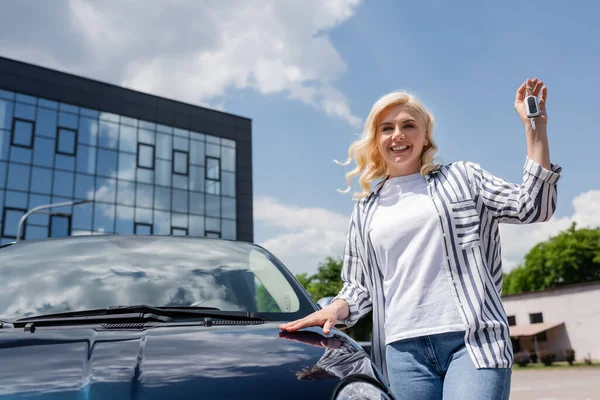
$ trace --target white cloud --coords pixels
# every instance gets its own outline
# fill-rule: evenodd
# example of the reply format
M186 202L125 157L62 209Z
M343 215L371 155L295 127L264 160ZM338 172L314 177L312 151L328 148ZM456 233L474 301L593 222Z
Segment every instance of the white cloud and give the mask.
M305 272L312 273L316 272L317 267L327 256L342 257L350 215L343 215L320 208L306 208L283 204L274 198L260 197L255 200L254 216L256 221L265 223L276 229L279 233L259 243L273 253L295 274ZM502 224L500 227L504 270L509 271L521 263L526 253L536 244L549 238L570 226L573 221L580 227L600 227L600 190L591 190L581 194L573 199L574 213L569 216L558 218L554 217L548 222L525 225L514 225Z
M123 85L131 88L198 104L220 104L230 91L251 88L265 95L282 93L344 120L356 128L360 126L361 120L352 114L348 100L333 84L346 70L347 66L328 36L329 31L351 18L361 0L308 0L300 2L284 2L277 0L229 0L206 2L183 0L166 3L160 0L125 0L117 2L94 2L86 0L70 0L58 11L49 9L31 14L32 5L12 4L2 13L14 20L29 20L36 28L36 35L19 31L20 27L9 24L0 30L0 35L12 40L0 40L0 50L3 54ZM40 25L30 18L46 19ZM46 13L55 14L56 18L47 17ZM64 46L66 37L70 46Z

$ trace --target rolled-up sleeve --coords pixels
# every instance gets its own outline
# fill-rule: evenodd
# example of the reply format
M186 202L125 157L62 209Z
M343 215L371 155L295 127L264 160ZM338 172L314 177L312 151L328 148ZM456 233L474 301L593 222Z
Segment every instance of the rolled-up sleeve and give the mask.
M339 299L346 301L349 307L349 317L339 322L349 327L353 326L358 320L372 309L372 304L369 287L368 280L365 269L365 264L360 246L361 241L357 232L358 205L354 209L348 230L343 260L343 264L341 276L343 283L343 287L334 300Z
M527 156L524 167L522 183L518 184L512 183L491 174L483 169L477 164L471 164L481 199L483 203L492 216L500 222L516 224L535 223L549 220L555 212L557 201L557 183L561 176L562 167L552 163L551 169L547 169Z

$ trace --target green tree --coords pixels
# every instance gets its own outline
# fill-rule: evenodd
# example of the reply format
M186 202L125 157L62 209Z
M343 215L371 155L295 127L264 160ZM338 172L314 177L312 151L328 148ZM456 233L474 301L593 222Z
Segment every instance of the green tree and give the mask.
M503 294L512 294L540 290L572 284L596 281L600 281L600 228L583 228L577 229L574 222L571 227L546 241L537 244L529 251L525 257L524 263L506 275L503 287Z
M256 288L256 304L258 312L281 312L279 307L273 298L267 290L262 284L258 284Z

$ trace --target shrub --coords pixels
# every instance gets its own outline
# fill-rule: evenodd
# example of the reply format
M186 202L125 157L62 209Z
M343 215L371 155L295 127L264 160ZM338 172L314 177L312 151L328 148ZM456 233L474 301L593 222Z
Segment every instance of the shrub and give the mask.
M575 360L575 352L573 349L569 348L564 350L564 356L565 360L570 364L568 365L572 365Z
M584 363L587 365L592 365L592 362L591 355L588 353L587 357L584 357Z
M523 351L522 352L516 353L514 357L514 361L521 367L525 367L529 364L530 360L530 356L527 352Z
M540 360L544 365L549 366L556 360L556 356L554 352L548 350L544 350L539 352L538 356Z

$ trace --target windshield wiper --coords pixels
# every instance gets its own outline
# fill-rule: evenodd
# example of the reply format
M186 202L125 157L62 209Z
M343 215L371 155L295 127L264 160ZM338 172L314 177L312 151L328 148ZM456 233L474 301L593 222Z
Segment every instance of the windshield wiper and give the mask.
M22 318L11 323L16 327L32 324L43 326L71 324L82 324L114 322L148 322L152 321L163 322L171 322L175 319L208 318L234 320L265 321L269 319L258 313L234 311L222 311L216 308L208 307L156 307L141 304L130 306L116 306L103 309L98 309L51 314Z

